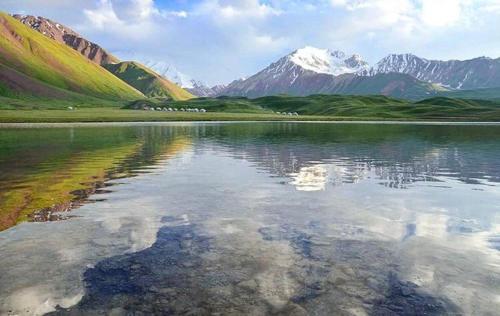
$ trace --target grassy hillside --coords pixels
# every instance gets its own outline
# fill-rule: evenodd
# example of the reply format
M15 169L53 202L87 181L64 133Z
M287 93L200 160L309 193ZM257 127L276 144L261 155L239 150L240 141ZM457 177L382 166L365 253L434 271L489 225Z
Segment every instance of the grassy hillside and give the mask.
M106 69L130 85L134 87L148 97L152 97L169 98L175 100L185 100L193 98L195 97L185 90L159 75L147 67L136 62L120 62L122 63L105 65Z
M21 97L23 96L68 97L72 94L65 94L62 90L66 90L99 98L114 100L136 99L143 97L141 93L111 74L102 67L87 59L78 52L67 46L49 38L30 28L6 14L0 12L0 60L2 80L2 85L0 89L0 95ZM17 71L16 75L12 76L12 70Z
M0 64L0 109L39 109L43 108L52 109L65 108L69 106L76 107L118 107L123 106L123 101L106 100L66 90L52 86L36 79L30 77L9 67Z
M200 98L181 102L169 103L169 106L180 108L203 108L210 112L254 113L292 112L296 112L302 115L363 115L368 116L372 114L382 107L399 106L406 106L410 103L406 101L382 96L359 96L337 95L314 95L306 97L301 97L282 95L280 96L271 96L252 99L241 97Z
M340 93L354 95L368 95L379 94L398 98L402 98L410 100L418 100L431 97L439 93L448 91L441 86L419 80L406 74L394 73L387 74L378 74L374 76L367 76L369 77L359 76L355 77Z
M500 87L496 88L490 88L471 90L460 90L447 92L439 93L440 96L450 97L451 98L474 99L491 100L500 101Z
M430 119L487 121L500 120L500 102L473 100L455 99L440 97L432 98L417 102L413 102L381 96L357 96L335 95L314 95L307 97L280 96L264 97L255 99L224 97L213 99L202 98L174 103L170 102L169 106L180 108L203 108L210 112L255 113L290 112L296 112L302 115L307 115L367 119Z

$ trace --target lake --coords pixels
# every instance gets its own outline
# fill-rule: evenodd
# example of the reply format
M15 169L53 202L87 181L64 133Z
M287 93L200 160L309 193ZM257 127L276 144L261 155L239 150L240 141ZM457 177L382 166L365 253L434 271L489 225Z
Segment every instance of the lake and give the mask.
M316 123L193 123L70 125L0 128L0 315L94 315L98 314L121 315L175 314L192 315L401 315L497 315L500 308L500 125Z

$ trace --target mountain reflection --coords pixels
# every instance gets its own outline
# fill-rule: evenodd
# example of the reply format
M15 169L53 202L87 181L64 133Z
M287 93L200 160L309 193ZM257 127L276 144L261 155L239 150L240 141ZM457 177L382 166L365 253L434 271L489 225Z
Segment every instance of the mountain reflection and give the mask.
M233 157L250 161L273 175L289 177L292 184L297 184L297 189L302 190L326 189L330 185L358 182L368 177L373 177L379 180L380 184L393 188L405 188L415 182L442 182L441 178L453 179L466 183L477 184L500 183L500 127L462 126L450 126L372 125L277 123L239 126L209 126L200 127L204 146L222 146L231 153Z

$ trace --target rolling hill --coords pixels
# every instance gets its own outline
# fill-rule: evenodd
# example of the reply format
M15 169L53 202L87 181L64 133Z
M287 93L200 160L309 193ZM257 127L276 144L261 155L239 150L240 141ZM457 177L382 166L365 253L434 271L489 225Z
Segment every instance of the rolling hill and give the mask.
M442 97L435 97L415 102L377 95L358 96L350 95L324 95L320 94L305 97L289 96L285 95L264 97L252 99L244 97L219 97L214 99L202 98L172 103L168 105L180 108L203 108L210 112L254 113L295 112L301 115L327 116L362 119L398 119L460 120L483 121L497 120L500 116L500 103L491 101L458 99ZM133 104L128 107L133 109Z
M441 96L453 98L472 99L489 100L500 101L500 86L495 88L490 88L470 90L458 90L440 93L437 95Z
M35 96L61 98L70 98L76 95L83 95L110 100L131 100L145 97L142 93L128 85L102 67L88 59L77 51L46 36L28 27L7 14L0 12L0 59L2 82L0 92L2 96L16 97Z
M113 74L141 92L148 97L167 98L175 100L185 100L194 98L194 96L170 81L162 77L147 67L136 62L120 62L122 63L104 65L104 67Z

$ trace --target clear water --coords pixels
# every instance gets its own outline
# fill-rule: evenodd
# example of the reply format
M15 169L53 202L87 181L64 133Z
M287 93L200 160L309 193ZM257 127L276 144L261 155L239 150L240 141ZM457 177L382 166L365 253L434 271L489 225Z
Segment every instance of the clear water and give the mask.
M0 129L0 314L112 314L327 315L455 314L498 315L500 303L500 126L381 124L264 123L199 124L116 125L112 126Z

